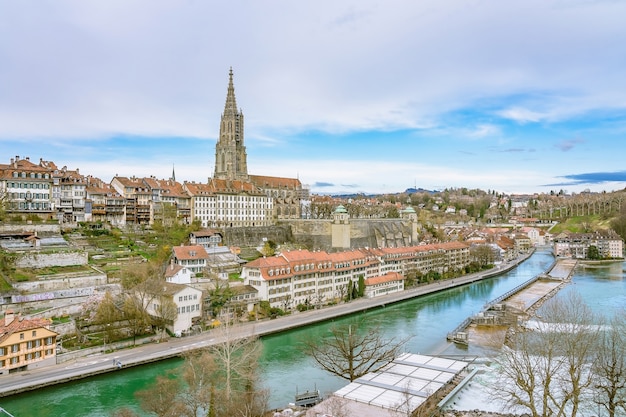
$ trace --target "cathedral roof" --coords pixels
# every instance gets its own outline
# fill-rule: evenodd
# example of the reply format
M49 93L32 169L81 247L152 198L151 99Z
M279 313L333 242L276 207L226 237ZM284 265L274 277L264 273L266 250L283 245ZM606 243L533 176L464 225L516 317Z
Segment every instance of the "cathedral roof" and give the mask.
M301 183L299 179L295 178L275 177L269 176L253 175L249 175L250 181L256 185L261 188L273 188L296 189L301 189Z

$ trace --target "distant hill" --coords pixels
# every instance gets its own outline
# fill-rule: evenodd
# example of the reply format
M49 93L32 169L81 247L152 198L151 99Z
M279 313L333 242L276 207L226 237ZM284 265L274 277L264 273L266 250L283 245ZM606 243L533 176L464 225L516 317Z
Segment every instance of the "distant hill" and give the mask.
M337 198L345 199L356 198L374 198L383 195L391 195L406 194L423 193L434 194L439 191L433 190L428 190L421 188L407 188L404 192L390 193L364 193L362 192L346 194L325 194ZM322 195L325 193L318 193Z
M423 193L434 194L438 192L439 191L432 190L428 190L421 188L407 188L404 193L410 194L417 193Z

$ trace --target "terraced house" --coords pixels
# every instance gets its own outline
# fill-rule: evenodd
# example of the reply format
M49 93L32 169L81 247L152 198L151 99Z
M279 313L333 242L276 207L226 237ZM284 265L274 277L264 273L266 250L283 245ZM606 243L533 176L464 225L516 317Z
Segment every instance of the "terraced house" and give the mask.
M396 248L368 248L330 253L323 251L298 250L284 252L277 256L260 258L245 264L241 274L245 284L255 288L258 292L259 300L268 300L271 306L286 309L292 308L300 304L322 304L342 298L346 295L350 282L357 283L360 276L364 278L367 287L366 296L376 296L404 290L404 278L408 272L413 271L425 274L431 271L442 273L464 269L470 262L469 245L459 242Z

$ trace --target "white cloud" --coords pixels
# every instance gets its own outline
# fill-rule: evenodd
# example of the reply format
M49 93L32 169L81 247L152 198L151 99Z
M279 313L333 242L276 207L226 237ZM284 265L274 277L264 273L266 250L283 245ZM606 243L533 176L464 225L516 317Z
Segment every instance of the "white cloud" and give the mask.
M553 97L554 106L580 106L583 112L596 103L584 99L591 94L604 97L604 106L623 106L626 92L620 70L624 52L606 46L624 40L626 30L619 17L626 13L623 3L567 4L557 1L429 1L417 2L396 0L384 5L374 1L294 3L289 1L215 3L166 1L114 1L99 3L77 1L3 2L0 54L3 58L0 105L0 136L27 135L85 136L122 132L148 135L173 132L193 136L215 134L216 115L222 110L228 67L234 66L239 103L259 127L317 128L334 131L370 128L397 128L421 126L444 112L470 106L474 100L490 97L508 97L524 91L577 92L570 99ZM546 112L513 105L500 112L504 117L523 122L541 121Z
M497 112L497 114L504 118L512 120L521 123L538 122L545 119L546 115L541 113L522 108L510 108Z

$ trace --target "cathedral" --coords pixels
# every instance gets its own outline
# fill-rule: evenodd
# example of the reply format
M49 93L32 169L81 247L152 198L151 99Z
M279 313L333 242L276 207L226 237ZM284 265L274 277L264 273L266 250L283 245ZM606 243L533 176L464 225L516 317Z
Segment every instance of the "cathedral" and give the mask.
M185 183L188 192L192 195L194 218L200 220L204 227L244 227L269 226L281 220L300 219L309 198L307 189L303 187L299 179L295 178L276 177L248 174L246 148L244 142L244 117L236 102L232 68L229 73L229 81L224 111L221 117L219 136L215 148L215 168L213 176L207 184Z

